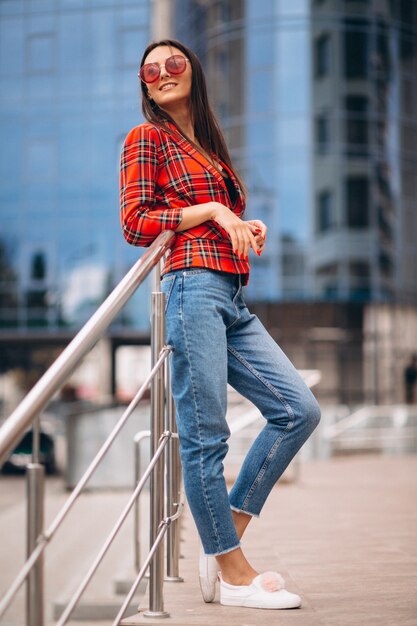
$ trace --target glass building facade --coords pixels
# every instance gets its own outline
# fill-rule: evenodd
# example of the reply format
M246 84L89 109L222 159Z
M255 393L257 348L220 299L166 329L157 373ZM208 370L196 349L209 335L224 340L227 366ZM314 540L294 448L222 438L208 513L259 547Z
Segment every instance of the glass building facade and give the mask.
M1 224L0 233L0 329L16 329L45 328L49 330L77 327L89 317L138 256L140 251L125 244L119 224L118 170L121 144L127 132L141 120L137 70L141 52L150 38L150 1L103 0L1 0L0 8L0 131L2 139L0 151ZM134 298L117 324L147 327L148 319L146 297Z
M310 259L310 271L316 291L320 295L349 300L416 302L417 292L417 208L416 193L417 167L417 3L402 0L388 1L344 1L326 0L312 4L312 50L314 63L312 81L312 117L314 125L315 141L312 204L315 231Z
M177 0L177 14L185 15L178 25L177 34L197 50L206 63L211 92L236 161L249 187L248 215L265 220L269 228L268 244L260 260L255 259L248 294L252 300L284 300L389 301L416 302L417 296L417 191L417 3L406 0L228 0L209 2Z
M314 300L415 302L417 298L417 10L417 3L404 0L174 0L172 32L198 52L206 68L210 92L223 125L233 157L249 187L248 216L264 220L269 229L268 244L261 258L255 257L247 296L254 301ZM151 1L147 0L4 0L0 1L0 214L0 329L75 328L87 319L143 250L126 245L119 224L118 171L121 144L128 130L141 121L137 70L140 54L151 37ZM116 323L116 327L148 328L147 297L138 292Z

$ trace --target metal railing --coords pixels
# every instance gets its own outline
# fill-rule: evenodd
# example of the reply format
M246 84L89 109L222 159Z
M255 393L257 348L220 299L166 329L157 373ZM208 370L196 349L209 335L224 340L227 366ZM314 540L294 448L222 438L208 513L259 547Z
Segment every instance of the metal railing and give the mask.
M415 453L417 449L417 405L366 405L357 408L337 421L326 426L323 432L323 438L331 447L332 452L343 450L359 451L371 449L375 450L408 453Z
M172 398L169 385L165 386L165 367L172 347L164 345L165 326L164 295L160 292L159 273L159 261L167 251L175 235L172 231L165 231L155 241L146 253L136 263L7 420L0 429L0 464L4 461L29 426L33 423L33 461L27 468L28 502L28 557L0 604L0 618L4 615L22 584L27 580L26 611L26 626L44 626L43 567L43 553L88 481L151 383L151 460L142 478L136 482L134 491L87 573L60 617L57 626L64 626L141 492L148 478L151 482L150 551L141 568L138 559L136 563L138 574L113 624L118 626L146 570L150 567L149 594L149 610L144 614L149 617L166 616L163 606L164 554L163 539L168 529L168 580L181 580L178 575L178 532L173 523L182 513L180 498L180 468ZM152 366L149 374L64 504L47 529L43 529L44 487L44 468L39 462L40 414L52 397L66 381L75 368L102 335L115 317L155 266L155 288L152 294L152 315L151 326ZM167 446L167 491L170 499L165 515L164 506L165 502L164 453ZM165 407L167 411L167 424L165 424Z

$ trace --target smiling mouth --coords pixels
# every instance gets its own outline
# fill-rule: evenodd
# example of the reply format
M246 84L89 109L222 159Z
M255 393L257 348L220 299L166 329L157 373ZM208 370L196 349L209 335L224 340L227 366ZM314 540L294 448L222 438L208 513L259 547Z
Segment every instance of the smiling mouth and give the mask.
M160 91L163 91L171 89L175 87L177 85L174 83L167 83L160 87Z

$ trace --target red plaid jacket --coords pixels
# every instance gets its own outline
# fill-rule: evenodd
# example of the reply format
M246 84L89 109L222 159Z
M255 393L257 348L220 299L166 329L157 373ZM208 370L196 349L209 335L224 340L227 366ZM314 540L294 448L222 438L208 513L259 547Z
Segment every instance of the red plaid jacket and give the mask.
M132 245L149 246L162 231L177 228L181 221L185 207L215 201L230 207L239 217L243 216L245 205L244 198L236 180L229 168L223 163L236 187L238 196L235 206L231 207L228 192L222 176L201 153L197 150L170 124L168 130L146 123L131 129L124 142L121 158L120 187L121 219L124 237ZM250 264L241 260L234 254L228 234L215 222L211 220L187 230L178 232L164 268L163 273L173 270L192 267L202 267L245 275L242 282L247 283Z

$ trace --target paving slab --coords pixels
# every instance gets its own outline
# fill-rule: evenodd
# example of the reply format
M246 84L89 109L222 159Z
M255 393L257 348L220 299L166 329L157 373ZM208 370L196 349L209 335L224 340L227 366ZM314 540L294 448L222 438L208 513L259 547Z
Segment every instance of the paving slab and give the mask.
M81 495L46 550L45 567L45 626L53 626L86 573L130 496L129 491L109 489L87 491ZM100 620L106 620L106 625L111 624L110 616L115 616L126 597L115 592L116 581L133 579L133 516L130 514L100 566L95 576L88 586L74 612L70 623L100 626ZM0 476L0 555L0 598L5 593L25 560L26 522L25 476ZM55 476L46 478L45 493L45 528L50 523L69 496L69 492L65 490L63 477ZM25 588L22 586L0 624L6 626L22 626L25 622ZM145 543L148 537L148 495L145 490L141 500L142 539Z
M122 621L123 626L142 624L162 624L176 626L263 626L270 624L285 626L417 626L417 456L387 457L370 455L342 457L326 461L310 461L301 465L298 483L279 485L273 490L260 518L252 521L242 542L248 558L258 570L276 569L284 575L288 589L301 594L303 608L281 611L246 609L220 606L217 598L211 605L202 601L198 584L198 538L189 510L183 515L180 573L184 578L184 583L165 583L164 588L164 608L170 615L169 619L147 618L142 614L148 607L146 595L138 612Z
M161 620L142 617L148 600L141 601L140 613L131 608L123 626L146 623L179 626L255 626L269 624L286 626L417 626L417 456L387 457L370 455L300 463L298 482L282 482L273 490L260 518L252 521L243 540L243 547L252 563L260 570L277 569L285 576L288 588L300 594L303 600L302 609L282 611L261 611L219 606L218 599L207 606L201 599L197 575L198 541L197 534L188 507L182 520L180 573L184 578L184 583L165 583L163 603L171 618ZM46 562L46 626L53 626L53 603L69 598L127 499L129 493L122 491L94 491L83 495L48 550ZM5 591L24 558L25 527L24 480L17 477L0 477L0 519L1 545L0 596ZM111 619L92 620L87 619L87 608L95 602L103 610L112 600L119 607L124 597L114 597L113 583L122 571L129 580L132 561L132 527L130 521L95 579L86 591L83 601L84 620L71 619L68 626L111 626ZM45 518L50 521L68 495L62 488L62 479L48 478ZM22 589L2 623L6 626L23 626L24 594Z

